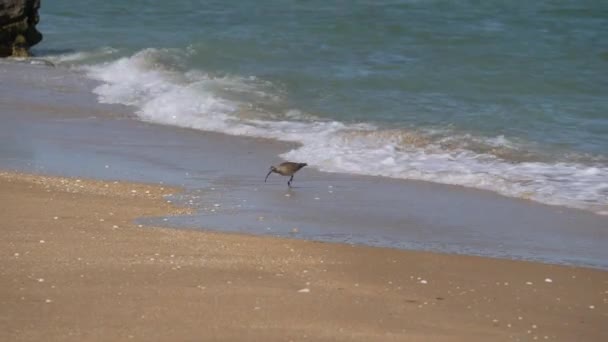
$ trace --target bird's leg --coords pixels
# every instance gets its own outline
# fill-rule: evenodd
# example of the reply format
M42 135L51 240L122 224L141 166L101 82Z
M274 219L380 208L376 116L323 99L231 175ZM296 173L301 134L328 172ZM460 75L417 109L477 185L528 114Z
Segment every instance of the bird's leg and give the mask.
M291 183L293 179L294 176L292 174L291 176L287 184L288 184L288 187L291 187Z

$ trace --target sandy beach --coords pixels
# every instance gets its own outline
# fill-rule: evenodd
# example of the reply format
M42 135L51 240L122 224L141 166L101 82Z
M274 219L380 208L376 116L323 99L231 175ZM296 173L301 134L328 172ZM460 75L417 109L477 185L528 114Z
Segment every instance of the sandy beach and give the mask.
M605 2L568 3L545 1L509 5L501 2L359 1L354 3L306 1L236 2L215 1L131 2L42 1L10 1L0 4L0 56L0 99L0 341L511 341L608 342L608 87L603 76L608 55L600 43L608 21L596 14L608 12ZM285 161L307 165L290 178L267 172Z
M0 174L0 205L2 209L2 232L0 264L0 341L111 341L130 340L149 341L240 340L273 341L356 341L604 341L608 339L607 322L608 273L601 270L475 257L449 255L235 234L145 227L134 223L137 217L185 213L188 209L172 206L162 196L179 190L132 183L39 176L4 172Z

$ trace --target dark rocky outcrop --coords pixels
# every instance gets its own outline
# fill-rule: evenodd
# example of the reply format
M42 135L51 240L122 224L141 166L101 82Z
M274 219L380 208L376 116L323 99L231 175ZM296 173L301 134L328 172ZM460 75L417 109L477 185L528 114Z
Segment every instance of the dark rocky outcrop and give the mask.
M40 0L0 0L0 57L14 56L17 57L25 57L29 56L29 47L34 45L42 40L42 35L35 27L39 20L38 11L40 4Z

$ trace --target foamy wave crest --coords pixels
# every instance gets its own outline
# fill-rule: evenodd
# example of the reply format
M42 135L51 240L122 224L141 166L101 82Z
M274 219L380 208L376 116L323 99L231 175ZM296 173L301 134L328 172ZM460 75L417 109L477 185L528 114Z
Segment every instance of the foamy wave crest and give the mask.
M529 199L548 204L561 205L594 211L599 214L608 214L608 166L592 166L565 162L549 163L528 161L524 162L516 162L508 161L490 153L479 153L459 147L447 148L442 145L441 138L438 142L425 135L396 131L354 131L346 130L325 139L309 141L302 146L283 155L287 159L305 160L310 164L315 165L324 171L374 175L396 178L421 180L491 190L507 196ZM511 143L496 145L495 149L512 149ZM495 144L503 138L489 140L488 146ZM489 152L493 149L486 147Z
M83 63L100 59L106 58L112 56L119 51L115 49L110 47L103 47L90 51L86 51L66 52L66 53L42 55L43 58L57 65L69 65Z
M549 204L562 205L594 211L600 214L608 214L608 168L605 163L594 164L555 160L550 162L526 151L525 146L504 137L484 138L442 130L426 130L384 129L371 124L351 124L319 119L297 110L282 109L282 95L269 84L252 77L215 76L199 71L187 70L183 63L188 54L173 50L146 49L132 56L87 68L89 75L103 83L95 89L101 102L131 105L136 107L136 115L146 121L236 135L268 138L300 143L301 146L282 155L286 159L301 160L324 171L373 175L397 178L422 180L490 190L509 196L529 199Z

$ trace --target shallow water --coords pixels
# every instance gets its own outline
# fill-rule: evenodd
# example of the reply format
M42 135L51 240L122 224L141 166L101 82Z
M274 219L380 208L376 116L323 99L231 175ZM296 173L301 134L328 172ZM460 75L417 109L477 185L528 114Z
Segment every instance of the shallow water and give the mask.
M264 0L255 2L193 1L181 0L164 3L140 1L107 1L103 2L59 0L43 4L40 27L46 38L34 51L62 66L74 67L103 84L94 90L101 102L133 105L140 120L202 130L296 142L298 146L282 154L282 158L305 161L318 170L445 183L493 191L504 195L608 214L608 84L605 75L608 70L608 4L604 1L543 1L507 4L501 1L369 1L341 2Z

